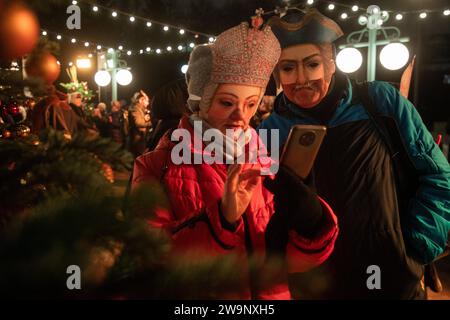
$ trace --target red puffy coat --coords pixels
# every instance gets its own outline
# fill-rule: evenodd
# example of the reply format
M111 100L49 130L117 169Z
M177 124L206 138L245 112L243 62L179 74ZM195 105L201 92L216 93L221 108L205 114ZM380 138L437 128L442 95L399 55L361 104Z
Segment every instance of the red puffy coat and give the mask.
M150 222L154 226L163 228L170 232L174 249L184 251L195 248L214 256L233 253L242 256L244 263L238 267L243 273L248 274L247 265L247 248L251 247L253 254L257 254L263 258L265 254L265 231L270 218L274 212L273 194L266 190L261 182L256 188L251 201L244 214L246 219L241 218L235 231L233 232L223 228L219 214L219 203L223 193L224 185L227 175L227 168L225 164L185 164L175 165L170 158L170 152L174 145L166 134L161 140L156 149L137 158L134 167L132 186L133 189L141 183L161 178L167 192L171 207L171 212L159 210L156 214L156 219ZM238 294L238 298L247 299L253 298L262 299L290 299L291 295L287 283L287 272L291 273L304 272L319 265L329 257L334 247L334 243L338 233L336 217L329 206L323 200L319 198L327 217L326 222L322 229L314 239L308 239L301 236L293 230L289 231L289 240L286 250L286 269L281 281L264 288L252 288L249 281L247 289ZM193 138L193 129L187 118L180 120L179 128L187 129ZM191 143L191 152L196 153L204 150L194 150L194 143Z

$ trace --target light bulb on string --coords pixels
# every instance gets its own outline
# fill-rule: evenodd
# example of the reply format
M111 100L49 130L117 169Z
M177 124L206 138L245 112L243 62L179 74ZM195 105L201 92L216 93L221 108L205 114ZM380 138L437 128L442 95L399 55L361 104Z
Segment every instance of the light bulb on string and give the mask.
M163 29L166 33L169 29L169 27L168 26L164 26Z
M179 51L182 51L183 48L182 45L180 45L177 47Z
M314 0L307 0L307 4L310 5L314 4Z
M157 48L159 49L156 49L156 53L159 54L161 53L161 49Z
M112 13L112 17L117 17L117 12L113 11Z
M84 45L85 47L89 47L89 42L85 42Z
M47 36L47 31L43 30L45 31L42 31L42 35L45 36Z
M121 44L118 48L119 50L123 50L123 46Z
M450 14L450 10L448 9L447 9L443 11L443 13L445 16L449 16Z
M189 45L190 48L194 48L195 44L191 42Z
M340 16L342 20L344 20L348 18L348 14L344 12L344 14L343 12Z
M146 49L147 52L150 52L151 50L150 46L149 48L148 46Z
M62 36L61 35L57 35L56 39L57 37L57 40L61 40L62 38Z
M97 45L97 50L101 50L102 48L102 46L101 45Z
M403 19L403 15L401 14L397 14L395 17L396 20L399 21Z
M184 29L180 29L179 32L181 35L185 34L185 30Z
M97 6L93 6L92 9L94 12L98 12L98 7Z
M135 21L135 17L133 16L132 16L129 18L130 22L134 22Z
M76 39L74 38L72 38L71 41L71 43L76 43Z
M420 13L419 17L422 19L425 19L427 17L427 13L425 12L421 12L423 13Z
M333 4L329 4L328 6L328 10L332 11L333 10L335 9L335 5Z
M359 7L357 5L353 5L355 6L352 6L352 11L355 12L359 10Z
M128 56L131 56L132 52L131 50L128 50L127 53Z
M169 46L166 48L168 52L172 51L172 47L170 46Z
M149 20L146 24L147 27L151 27L152 25L152 24Z

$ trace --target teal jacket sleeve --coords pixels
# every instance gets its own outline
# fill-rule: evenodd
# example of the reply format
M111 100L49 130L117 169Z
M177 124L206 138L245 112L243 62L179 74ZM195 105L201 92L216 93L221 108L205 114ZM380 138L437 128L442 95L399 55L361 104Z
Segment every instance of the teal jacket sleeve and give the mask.
M369 94L382 113L391 117L396 121L404 145L419 175L419 188L409 203L407 218L402 220L402 227L405 240L420 261L425 264L432 261L443 252L446 245L450 226L450 165L435 142L430 132L428 131L414 105L401 95L397 89L384 82L372 82L369 86Z

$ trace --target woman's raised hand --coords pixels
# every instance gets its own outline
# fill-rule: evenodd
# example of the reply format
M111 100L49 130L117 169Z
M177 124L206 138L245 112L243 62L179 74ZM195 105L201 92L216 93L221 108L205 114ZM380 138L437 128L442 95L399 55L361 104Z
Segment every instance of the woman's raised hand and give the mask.
M233 164L228 167L227 178L224 188L224 192L222 197L221 204L222 213L227 221L231 223L237 222L247 208L251 200L253 192L260 181L260 168L255 167L255 168L249 169L242 171L242 164Z

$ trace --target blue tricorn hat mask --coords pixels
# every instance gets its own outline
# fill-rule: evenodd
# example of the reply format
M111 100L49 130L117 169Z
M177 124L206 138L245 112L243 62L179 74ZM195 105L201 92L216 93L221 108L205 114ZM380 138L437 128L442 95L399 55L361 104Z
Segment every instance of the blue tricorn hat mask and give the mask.
M273 32L279 41L282 49L295 45L310 43L316 44L323 43L332 43L343 35L343 31L336 22L325 16L315 9L311 9L305 12L302 12L298 10L289 10L286 15L281 18L277 16L272 17L268 22Z

